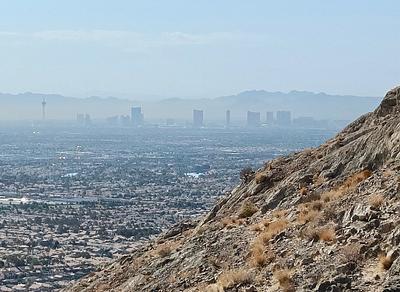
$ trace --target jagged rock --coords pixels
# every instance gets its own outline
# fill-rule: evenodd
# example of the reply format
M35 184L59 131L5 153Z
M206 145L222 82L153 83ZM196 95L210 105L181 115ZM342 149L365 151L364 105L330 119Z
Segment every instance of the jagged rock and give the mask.
M381 104L374 112L364 115L349 125L335 137L315 149L309 149L270 161L261 169L254 173L248 170L242 174L243 182L228 194L206 215L196 224L178 225L147 246L68 287L65 291L219 291L311 291L400 291L400 261L398 248L400 239L400 86L388 92ZM395 262L371 278L365 275L369 269L378 269L378 257L384 251ZM255 205L259 210L248 219L236 218L245 200ZM171 251L167 257L161 259L156 250L161 245L168 245ZM374 194L382 194L382 202L372 202ZM299 192L303 186L307 191Z

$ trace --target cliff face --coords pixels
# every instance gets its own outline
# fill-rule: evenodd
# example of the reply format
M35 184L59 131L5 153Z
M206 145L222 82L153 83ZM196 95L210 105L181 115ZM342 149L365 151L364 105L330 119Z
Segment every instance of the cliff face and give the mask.
M66 290L75 291L311 291L400 291L400 261L399 257L400 226L400 87L390 91L376 110L359 118L335 137L317 148L310 149L271 161L255 173L249 171L242 174L242 183L223 199L203 218L196 224L181 224L147 246L111 264L104 269L83 279Z

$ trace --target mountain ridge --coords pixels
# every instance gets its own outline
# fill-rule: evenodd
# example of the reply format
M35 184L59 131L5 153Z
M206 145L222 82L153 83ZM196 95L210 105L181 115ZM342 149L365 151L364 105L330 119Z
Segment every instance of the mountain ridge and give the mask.
M117 115L128 115L132 106L142 106L146 119L163 119L172 118L191 120L192 110L196 108L205 110L205 120L223 120L227 109L231 110L232 119L244 119L247 110L262 111L263 117L266 111L291 110L294 116L310 116L321 119L323 118L340 120L353 119L363 113L370 111L378 105L380 98L368 97L333 95L322 93L313 93L305 91L292 91L287 93L279 92L270 92L263 90L252 90L242 92L236 95L225 96L213 98L186 99L182 98L172 98L155 101L121 99L116 97L101 97L95 96L84 98L69 97L57 94L44 94L27 92L19 94L8 94L0 93L0 115L2 120L35 119L41 119L41 103L44 98L47 102L47 115L49 119L63 119L74 120L77 113L87 113L97 120ZM330 109L336 107L336 112Z
M174 227L156 240L79 281L64 291L208 291L212 292L233 291L399 291L400 287L400 113L400 86L389 91L379 106L373 111L358 118L337 135L320 146L269 161L259 170L244 169L241 174L242 182L218 202L211 211L197 222L185 222Z

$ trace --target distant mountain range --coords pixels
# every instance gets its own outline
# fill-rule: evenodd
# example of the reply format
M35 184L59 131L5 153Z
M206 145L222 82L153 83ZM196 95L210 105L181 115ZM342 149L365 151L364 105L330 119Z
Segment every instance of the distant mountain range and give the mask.
M309 116L319 119L350 120L362 114L372 110L380 103L381 98L369 97L333 95L301 91L292 91L288 93L278 92L270 92L262 90L244 91L236 95L213 98L195 99L171 98L158 101L132 100L110 97L105 98L99 97L78 98L52 94L27 93L17 94L0 94L0 120L36 120L41 118L41 103L44 98L47 102L46 109L48 119L70 120L75 119L76 113L89 113L93 119L100 119L117 115L129 115L131 106L142 106L145 118L149 120L157 120L171 118L190 121L193 109L204 109L204 120L224 120L226 109L230 109L233 120L244 120L248 110L261 112L264 118L267 111L287 110L292 111L294 117Z

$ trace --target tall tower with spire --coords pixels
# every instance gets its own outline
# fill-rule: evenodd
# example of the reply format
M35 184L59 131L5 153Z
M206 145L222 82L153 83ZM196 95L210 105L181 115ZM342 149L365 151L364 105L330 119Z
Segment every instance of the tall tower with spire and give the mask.
M42 120L45 120L46 118L46 104L47 104L45 99L43 97L42 106Z

